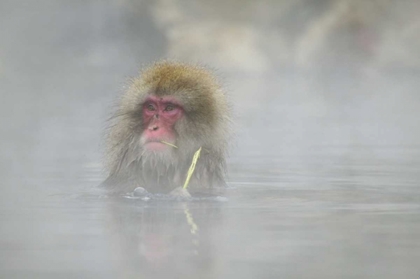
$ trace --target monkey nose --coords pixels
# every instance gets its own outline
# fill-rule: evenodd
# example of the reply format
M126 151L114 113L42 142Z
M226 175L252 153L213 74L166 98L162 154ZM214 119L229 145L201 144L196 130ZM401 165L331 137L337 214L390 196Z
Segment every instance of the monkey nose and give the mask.
M159 127L156 125L152 125L151 127L150 125L148 129L152 131L154 131L158 130Z

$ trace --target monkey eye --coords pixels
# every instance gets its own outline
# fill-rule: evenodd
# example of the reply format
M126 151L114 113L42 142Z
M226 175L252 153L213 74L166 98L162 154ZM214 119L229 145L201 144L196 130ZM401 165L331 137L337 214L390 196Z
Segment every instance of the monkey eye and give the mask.
M155 108L153 104L150 103L146 105L147 110L151 111L155 111Z
M172 104L168 104L165 109L165 111L173 111L175 108L176 107Z

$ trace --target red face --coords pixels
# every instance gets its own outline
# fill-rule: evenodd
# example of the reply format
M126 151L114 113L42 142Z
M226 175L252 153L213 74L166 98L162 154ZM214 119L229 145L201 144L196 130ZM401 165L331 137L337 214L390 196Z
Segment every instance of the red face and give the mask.
M174 129L174 125L178 119L179 119L183 116L184 112L181 106L174 98L168 97L163 97L149 96L143 104L142 115L145 126L142 136L142 142L147 149L155 151L163 150L167 148L174 148L161 142L164 141L175 145L176 137Z

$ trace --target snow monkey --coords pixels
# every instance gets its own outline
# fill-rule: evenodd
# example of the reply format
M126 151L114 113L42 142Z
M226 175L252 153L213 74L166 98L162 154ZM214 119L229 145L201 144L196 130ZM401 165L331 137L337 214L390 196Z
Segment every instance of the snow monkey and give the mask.
M183 196L198 193L210 193L225 186L225 159L228 140L230 133L230 108L227 103L224 93L212 74L202 67L170 62L159 62L142 71L140 77L133 79L131 85L122 97L118 108L111 120L107 141L107 150L106 154L109 176L102 185L112 191L120 193L133 191L138 186L152 193L166 193ZM194 156L200 153L191 176L186 183Z

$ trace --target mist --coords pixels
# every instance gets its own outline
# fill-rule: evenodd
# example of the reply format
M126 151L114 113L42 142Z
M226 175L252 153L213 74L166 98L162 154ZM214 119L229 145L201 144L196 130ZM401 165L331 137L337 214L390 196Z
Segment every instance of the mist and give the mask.
M1 219L0 238L0 276L6 278L165 278L172 277L223 278L419 278L420 236L420 78L420 1L309 0L223 1L144 0L70 1L1 1L0 5L0 87L1 91L0 208ZM163 59L199 64L211 69L221 81L232 108L234 133L228 160L228 192L226 200L172 203L106 199L95 188L108 176L103 166L104 138L108 119L129 82L143 67Z

